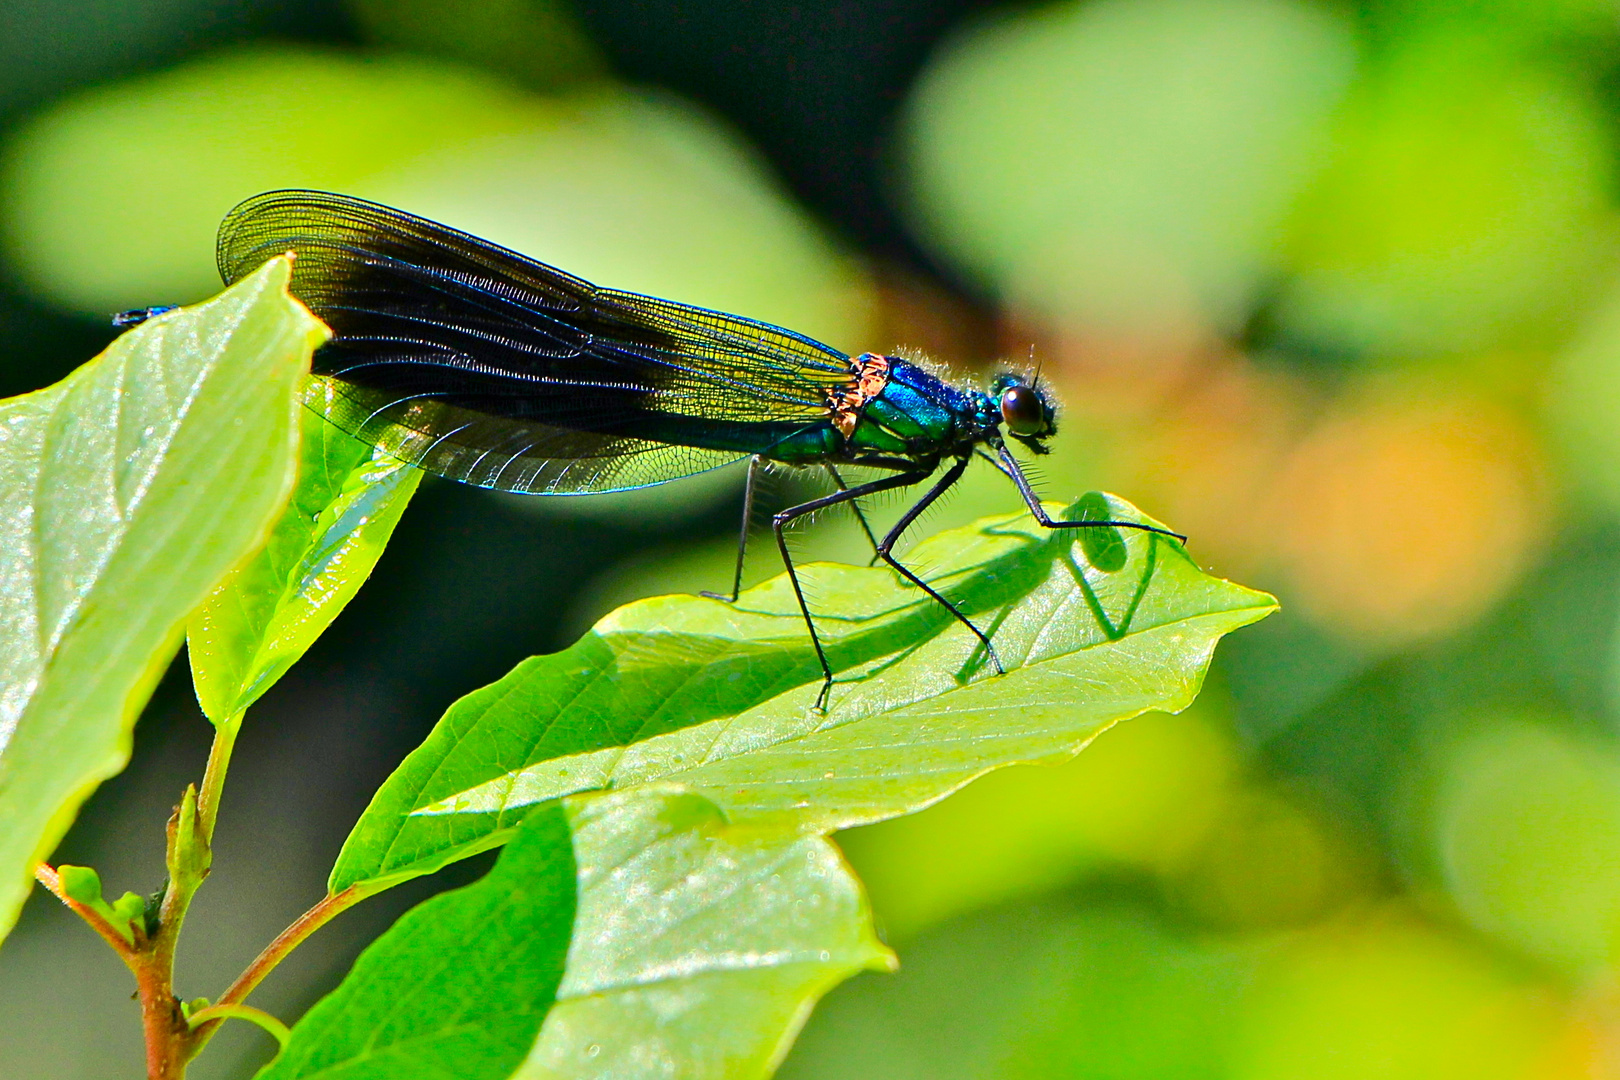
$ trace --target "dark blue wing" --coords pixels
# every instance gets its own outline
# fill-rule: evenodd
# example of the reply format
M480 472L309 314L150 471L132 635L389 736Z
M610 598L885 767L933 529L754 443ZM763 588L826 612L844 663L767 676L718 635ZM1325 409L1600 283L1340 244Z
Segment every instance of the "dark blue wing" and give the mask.
M479 238L378 204L318 191L277 191L251 198L228 213L219 231L218 267L229 284L278 254L295 252L292 291L334 330L334 339L318 353L312 405L343 429L441 475L483 486L535 493L585 493L643 486L699 472L766 449L785 437L828 420L828 395L851 380L848 355L800 335L765 323L591 284Z

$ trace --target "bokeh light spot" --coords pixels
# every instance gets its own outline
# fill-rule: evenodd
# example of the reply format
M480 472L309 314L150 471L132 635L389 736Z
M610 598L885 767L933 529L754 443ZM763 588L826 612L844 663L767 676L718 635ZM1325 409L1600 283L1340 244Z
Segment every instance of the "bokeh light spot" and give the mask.
M1234 1076L1248 1080L1522 1080L1558 1032L1551 1006L1482 955L1395 913L1382 914L1327 926L1298 939L1271 960L1247 1004Z
M1160 334L1186 321L1235 328L1276 260L1288 206L1321 160L1329 114L1348 78L1354 56L1347 27L1321 8L1279 0L1106 0L1096 3L1062 3L996 21L961 37L927 72L911 101L907 137L913 215L925 236L974 280L1057 323L1092 323Z
M1436 806L1435 841L1447 886L1460 909L1474 924L1536 958L1574 974L1589 974L1613 962L1620 939L1620 759L1611 748L1569 737L1548 724L1494 723L1456 746L1446 762Z
M1279 552L1294 585L1290 596L1305 605L1315 621L1344 636L1395 645L1431 638L1469 622L1502 595L1535 553L1550 524L1546 479L1535 441L1519 419L1484 402L1391 388L1364 400L1346 404L1323 421L1293 452L1278 483Z

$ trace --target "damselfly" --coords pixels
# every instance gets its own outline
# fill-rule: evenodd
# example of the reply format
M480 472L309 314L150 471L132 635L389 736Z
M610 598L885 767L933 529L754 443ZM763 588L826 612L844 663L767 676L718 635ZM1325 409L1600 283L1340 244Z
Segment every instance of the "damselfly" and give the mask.
M221 223L217 254L223 280L232 284L282 252L295 253L292 290L335 334L315 357L315 372L335 380L323 407L330 422L387 452L446 478L490 488L544 495L578 495L646 487L749 459L737 570L728 600L737 599L757 475L765 462L825 468L837 490L774 514L774 535L823 673L818 708L826 703L834 678L783 533L795 518L842 503L938 478L874 546L877 557L944 608L977 637L998 673L1003 670L990 638L941 593L894 557L894 544L923 511L959 480L976 454L1009 477L1039 523L1049 528L1127 528L1185 538L1136 521L1051 521L1008 446L1009 439L1040 455L1056 429L1053 401L1037 380L1003 373L982 389L959 385L901 357L864 353L853 357L802 335L766 323L661 299L603 288L468 234L380 205L330 193L278 190L243 201ZM888 474L851 487L839 473L840 466L868 467Z

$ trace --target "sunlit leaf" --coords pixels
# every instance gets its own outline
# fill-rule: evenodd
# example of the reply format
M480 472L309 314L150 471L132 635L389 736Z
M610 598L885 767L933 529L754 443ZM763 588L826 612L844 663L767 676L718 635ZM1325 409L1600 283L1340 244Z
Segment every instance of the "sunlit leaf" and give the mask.
M537 1044L517 1076L521 1080L652 1077L739 1080L769 1076L822 993L860 969L893 967L893 957L875 938L863 893L835 848L822 838L730 825L713 802L671 786L568 799L580 876L579 907L565 976Z
M421 472L362 443L312 414L306 415L299 478L292 497L261 553L222 582L188 625L188 652L198 697L206 714L218 724L248 707L301 657L364 583L420 481ZM314 380L307 393L318 395L330 392L324 381Z
M285 292L290 267L279 259L209 303L161 317L116 341L103 355L53 387L0 404L0 927L9 927L26 892L31 865L52 850L88 793L127 762L133 721L176 646L185 620L219 579L262 541L293 483L297 461L298 385L325 330Z
M405 917L364 954L347 980L300 1023L286 1052L261 1075L265 1080L462 1078L466 1080L604 1076L756 1077L768 1075L819 993L857 969L890 964L890 954L876 942L861 891L831 844L823 839L729 824L716 805L686 790L662 785L609 795L577 797L530 814L492 872L476 884L431 900Z
M1022 515L990 519L922 542L906 556L992 634L1007 675L997 678L973 638L943 610L887 570L817 564L801 571L839 681L826 714L813 711L820 674L787 580L780 577L746 593L736 605L690 596L659 597L620 608L565 652L526 660L505 678L460 700L380 790L345 846L331 879L332 890L402 880L503 842L531 805L575 792L668 780L703 790L733 819L785 819L804 831L826 831L914 811L1001 764L1066 757L1114 722L1151 709L1180 710L1195 696L1218 638L1273 611L1273 598L1205 575L1174 542L1136 531L1120 537L1127 557L1111 572L1088 565L1074 533L1048 531ZM1109 501L1115 517L1140 518L1128 503Z

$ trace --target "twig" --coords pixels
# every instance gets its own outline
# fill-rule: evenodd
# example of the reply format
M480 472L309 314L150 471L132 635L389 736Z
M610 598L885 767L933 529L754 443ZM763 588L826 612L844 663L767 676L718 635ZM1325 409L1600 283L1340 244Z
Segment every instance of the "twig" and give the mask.
M269 1013L248 1005L238 1003L212 1005L199 1010L191 1015L189 1022L194 1031L203 1025L231 1018L246 1020L259 1026L276 1039L280 1047L284 1049L291 1035L289 1027Z
M68 896L63 889L57 870L42 862L35 866L34 875L37 880L107 941L124 962L134 970L137 947L143 943L138 935L137 944L132 946L101 914ZM142 933L137 925L134 930L137 935Z
M207 1011L240 1004L289 953L328 921L374 892L363 891L360 886L351 886L338 893L325 896L297 919L268 944ZM222 1015L194 1025L190 1053L193 1057L208 1041L223 1019Z

